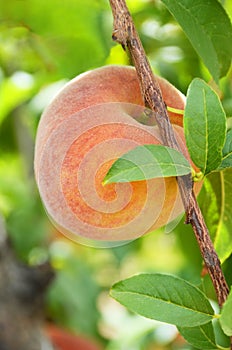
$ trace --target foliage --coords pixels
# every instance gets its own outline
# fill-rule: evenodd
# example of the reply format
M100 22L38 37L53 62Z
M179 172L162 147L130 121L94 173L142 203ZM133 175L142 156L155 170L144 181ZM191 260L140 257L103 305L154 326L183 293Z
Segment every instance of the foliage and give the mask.
M190 165L184 156L179 152L171 148L161 145L146 145L142 146L139 146L127 153L117 160L116 160L104 179L104 184L116 182L128 182L154 178L176 176L189 174L191 171Z
M230 67L232 54L230 42L232 38L231 25L229 18L224 9L219 2L214 0L204 1L204 2L200 0L187 2L178 0L163 0L164 3L174 16L185 32L193 46L203 61L216 82L227 73Z
M202 292L194 286L184 280L170 275L160 274L140 274L140 275L132 277L114 285L111 291L111 295L131 310L144 316L150 318L184 327L193 327L205 324L212 320L214 312L208 300Z
M214 316L208 300L216 299L211 286L206 288L205 281L200 279L201 261L191 230L180 221L171 234L164 234L165 229L121 247L104 250L95 250L91 248L78 246L62 237L51 227L41 205L34 182L33 169L33 148L36 129L41 112L65 81L87 70L107 64L129 64L126 53L111 41L112 17L108 0L68 1L63 2L39 0L1 2L0 9L0 212L5 218L8 231L18 255L29 264L39 264L49 257L57 273L57 278L49 291L46 301L48 317L67 328L103 339L107 349L123 349L123 342L128 345L127 349L140 350L158 346L162 349L184 348L191 349L190 345L179 343L176 328L169 337L167 331L164 340L157 330L165 326L158 322L145 320L129 313L111 300L105 293L116 281L141 271L150 273L148 278L142 274L129 280L134 282L133 288L144 290L145 295L135 294L146 303L148 291L159 287L161 299L166 295L183 301L178 328L183 337L197 349L217 349L219 344L214 323L209 322L212 318L219 317L219 326L226 335L231 335L231 294L222 311L221 316ZM196 1L161 1L152 2L139 0L127 2L154 71L167 79L183 92L188 92L185 120L186 135L195 134L194 140L187 137L187 143L192 157L206 177L199 201L217 251L222 261L225 273L231 274L232 262L230 257L232 252L231 237L231 143L232 137L230 119L232 115L232 72L229 68L231 59L231 27L229 19L232 15L232 7L229 0L223 2L224 9L218 1L197 1L200 7L189 10ZM144 309L140 299L124 298L129 289L127 279L114 286L111 293L117 299L131 309L144 315ZM182 314L186 302L196 306L194 316L205 304L207 317L202 313L204 319L193 324L180 322L186 318ZM166 315L176 316L177 308L175 299L172 304L165 303ZM163 304L148 302L147 310L157 314ZM194 114L202 117L203 124L191 123ZM125 334L124 328L129 321L134 332ZM163 318L159 316L157 320L174 323L169 316ZM156 278L160 278L166 283L161 286ZM179 277L168 276L164 273L174 273ZM194 301L189 298L192 293L197 296ZM174 283L176 293L171 292ZM227 124L227 134L225 127L225 115ZM135 323L141 331L137 333ZM197 155L196 144L200 148Z
M204 216L207 225L210 229L211 236L213 240L215 247L221 261L224 262L231 254L232 243L231 242L231 232L229 228L231 224L231 215L229 214L230 210L231 202L231 196L232 192L231 187L231 182L232 168L223 171L218 172L214 172L205 178L204 183L204 187L199 197L199 201L201 205L202 212Z
M232 315L231 310L232 296L232 292L230 292L230 294L223 307L220 320L223 331L229 336L232 336Z
M220 165L222 161L222 150L225 142L226 126L226 117L217 94L204 82L198 79L194 79L189 86L184 117L184 126L187 146L192 160L205 175L217 169ZM214 132L216 128L217 133Z

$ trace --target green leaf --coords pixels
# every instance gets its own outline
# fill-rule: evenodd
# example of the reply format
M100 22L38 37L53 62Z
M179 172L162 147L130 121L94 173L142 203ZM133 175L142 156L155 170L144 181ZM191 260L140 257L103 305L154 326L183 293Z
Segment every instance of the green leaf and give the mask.
M218 349L217 345L216 344L213 326L212 327L212 322L209 322L209 323L202 325L194 327L178 327L178 329L181 334L186 340L188 343L199 349L204 350L209 350Z
M222 329L220 322L220 318L215 318L212 323L213 325L216 342L216 343L221 350L229 350L230 348L230 337L225 334Z
M211 235L216 250L222 263L231 255L232 251L232 233L231 229L232 225L231 206L232 200L232 185L231 181L232 175L232 168L219 172L215 172L207 176L204 181L204 185L198 198L199 203L207 226Z
M203 81L197 78L192 81L188 89L186 105L184 116L184 128L187 146L192 160L201 170L205 175L218 168L222 160L222 150L224 145L226 133L226 117L220 101L216 93Z
M226 139L224 147L222 152L223 152L222 162L221 163L219 167L219 170L232 167L232 129L231 129L227 132L226 137Z
M135 148L124 155L113 163L104 180L104 184L116 182L126 182L142 180L160 177L176 176L183 175L190 173L191 169L190 165L184 156L179 152L171 148L161 145L143 145Z
M213 317L214 312L206 296L197 288L195 286L184 280L171 275L157 274L141 274L117 283L111 288L111 296L125 306L130 310L148 318L154 319L160 321L169 323L184 327L197 326L209 322Z
M232 289L226 301L223 306L220 319L219 320L222 328L225 334L229 336L232 336Z
M205 1L199 0L186 1L182 0L162 0L162 1L175 18L180 25L198 54L201 58L216 82L227 73L230 67L232 54L232 28L230 20L227 14L218 0L209 0Z

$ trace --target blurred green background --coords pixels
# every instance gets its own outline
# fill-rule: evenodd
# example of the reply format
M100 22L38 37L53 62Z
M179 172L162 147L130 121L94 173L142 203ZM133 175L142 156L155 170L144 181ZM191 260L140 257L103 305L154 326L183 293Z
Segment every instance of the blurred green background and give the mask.
M0 212L5 219L8 233L12 240L15 251L20 259L30 265L36 265L50 259L57 275L49 289L46 298L46 309L48 319L71 331L96 339L101 342L107 350L191 349L177 335L174 327L147 320L131 314L107 296L109 288L116 281L136 273L148 271L159 271L177 274L197 284L202 282L200 277L202 262L191 229L183 224L183 220L173 231L171 226L120 247L109 249L95 249L73 243L55 231L48 219L42 207L35 183L33 171L33 155L36 130L41 113L55 94L68 80L85 71L108 64L130 64L128 57L121 47L111 41L112 17L108 1L104 0L48 0L11 0L0 2ZM127 3L155 73L165 77L184 93L193 77L200 77L209 82L210 76L181 29L160 1L127 0ZM222 101L228 117L232 116L232 71L221 81ZM232 18L232 3L228 0L223 3ZM205 287L214 299L210 283L206 281ZM231 266L230 258L225 267L226 272Z

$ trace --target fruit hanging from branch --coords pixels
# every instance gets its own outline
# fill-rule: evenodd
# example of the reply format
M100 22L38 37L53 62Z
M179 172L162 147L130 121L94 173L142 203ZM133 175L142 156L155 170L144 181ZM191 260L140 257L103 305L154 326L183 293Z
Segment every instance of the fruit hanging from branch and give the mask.
M139 145L150 144L163 144L151 110L148 114L143 102L135 69L131 67L121 66L107 66L85 73L75 78L64 87L43 113L39 125L36 139L35 154L35 175L42 201L47 212L52 221L58 229L70 238L84 244L99 246L118 245L137 238L146 233L161 227L174 219L184 211L175 177L161 178L133 182L103 185L104 178L114 161L125 153ZM185 157L190 161L185 142L182 119L183 115L175 112L184 109L185 97L177 89L164 79L158 78L164 101L170 109L169 116L174 128L177 140ZM196 193L202 185L196 184Z

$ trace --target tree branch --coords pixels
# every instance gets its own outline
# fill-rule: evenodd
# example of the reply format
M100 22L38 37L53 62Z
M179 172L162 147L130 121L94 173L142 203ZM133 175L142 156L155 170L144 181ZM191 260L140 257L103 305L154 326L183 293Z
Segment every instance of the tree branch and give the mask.
M157 125L158 125L164 144L180 151L180 148L175 137L174 131L168 117L167 110L157 81L154 76L141 42L126 4L125 0L109 0L111 6L114 19L114 25L112 39L121 44L124 49L128 48L137 72L145 105L155 112ZM177 178L179 188L187 217L186 222L191 224L197 240L204 261L214 286L216 292L219 305L221 307L228 296L229 290L223 273L221 267L219 259L215 250L203 217L195 197L193 190L191 175L186 175Z

